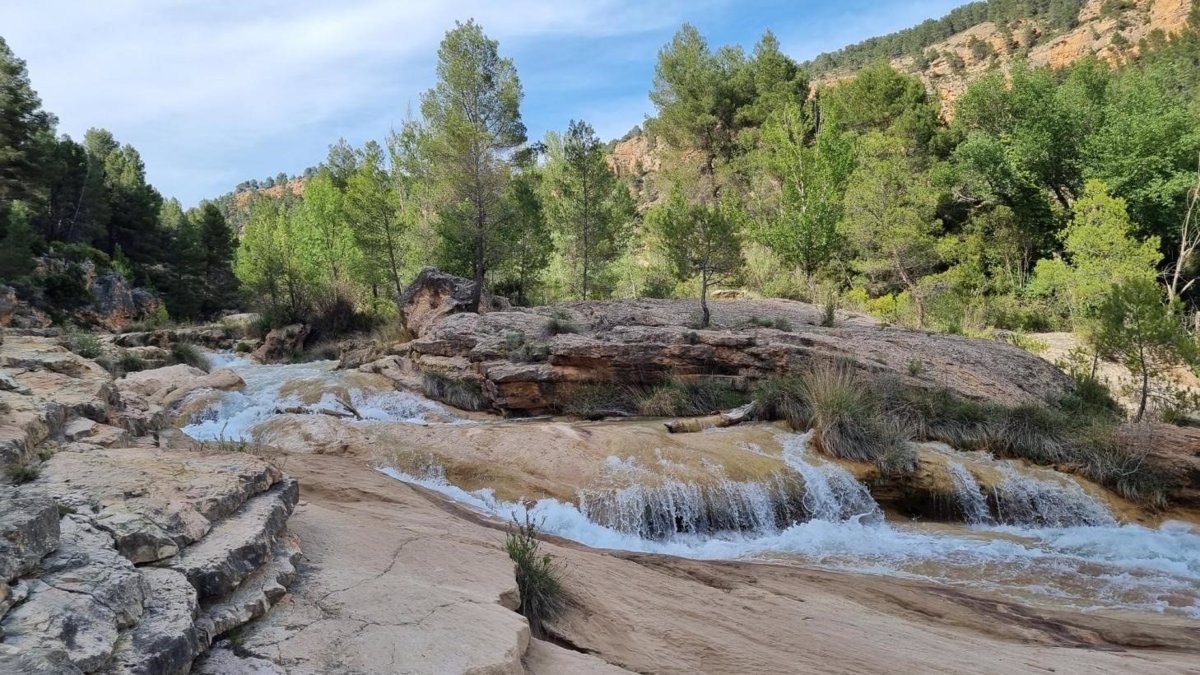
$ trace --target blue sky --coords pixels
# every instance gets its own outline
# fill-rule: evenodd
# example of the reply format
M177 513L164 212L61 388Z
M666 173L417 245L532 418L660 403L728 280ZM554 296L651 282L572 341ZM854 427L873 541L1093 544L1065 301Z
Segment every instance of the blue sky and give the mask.
M456 19L476 18L516 64L526 92L522 111L533 140L575 118L587 119L604 138L618 137L653 111L647 96L657 53L684 20L696 24L712 45L737 43L749 50L766 29L774 30L786 52L798 60L944 14L961 0L792 0L664 0L537 0L434 2L426 0L104 0L4 0L0 5L0 33L27 65L46 108L60 117L60 132L79 138L89 126L105 127L141 151L151 183L187 205L226 192L242 180L300 171L321 161L329 145L342 136L356 145L382 137L417 107L420 94L432 84L437 45Z

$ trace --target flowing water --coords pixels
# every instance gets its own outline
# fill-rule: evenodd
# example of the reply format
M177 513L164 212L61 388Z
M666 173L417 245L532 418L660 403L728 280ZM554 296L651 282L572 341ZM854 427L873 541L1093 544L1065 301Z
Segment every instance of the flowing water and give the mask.
M247 383L242 391L224 392L182 429L186 434L199 440L229 439L251 441L253 428L272 417L290 411L355 415L363 421L422 423L431 415L453 421L453 415L440 404L407 392L364 388L353 385L354 371L336 371L336 361L319 361L296 364L261 365L248 358L224 353L207 354L211 368L230 368ZM321 394L317 401L306 403L298 392L306 387Z
M604 474L610 482L581 490L574 503L545 498L531 503L501 501L488 489L468 492L450 483L436 466L420 477L385 466L378 470L394 478L421 485L504 519L531 517L546 531L595 547L678 555L692 558L757 560L916 579L990 590L1028 602L1098 611L1153 611L1200 619L1200 528L1174 520L1155 528L1118 523L1104 503L1067 476L941 446L954 490L955 505L966 523L941 524L888 520L865 486L840 465L814 456L806 434L779 434L779 451L746 446L746 452L777 455L790 470L760 482L729 480L717 466L704 484L677 479L666 465L641 465L629 459L610 458ZM329 363L263 366L223 355L215 365L234 368L247 382L245 391L225 394L183 431L197 438L250 438L253 427L286 409L307 405L311 411L336 405L334 399L305 404L284 394L288 381L313 380L334 392L341 383L362 420L352 424L405 424L454 419L444 408L418 396L401 392L355 390ZM983 472L1002 477L985 491L975 477Z

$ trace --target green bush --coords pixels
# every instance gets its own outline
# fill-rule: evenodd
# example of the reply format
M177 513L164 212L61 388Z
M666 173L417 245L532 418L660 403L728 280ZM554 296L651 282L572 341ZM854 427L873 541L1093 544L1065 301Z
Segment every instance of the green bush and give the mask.
M687 379L673 377L665 382L655 386L642 396L638 403L638 410L641 415L650 416L696 416L710 414L739 406L745 402L746 397L735 390L725 382L711 378Z
M547 320L544 329L545 335L550 336L567 333L579 333L579 328L569 311L561 310L555 310Z
M775 375L761 380L756 384L753 394L757 416L765 420L786 420L791 428L797 431L807 429L811 424L811 412L805 400L803 381L798 375Z
M145 370L146 366L146 362L137 354L130 352L123 352L118 359L118 366L123 373L130 373Z
M772 328L786 332L791 332L793 327L790 321L783 317L764 317L752 316L747 322L749 326L767 328Z
M486 403L480 382L472 378L460 377L455 377L439 371L430 370L423 373L423 387L425 395L430 398L447 404L460 409L473 411L482 410L486 407Z
M547 344L529 340L523 332L509 332L505 336L504 352L509 361L519 363L545 362L550 357L550 349Z
M597 419L614 416L630 416L638 413L640 400L642 396L641 392L633 387L604 383L591 383L577 386L563 401L560 406L563 413L588 419Z
M877 461L902 451L897 447L908 443L910 432L906 426L883 415L869 386L846 365L820 365L802 378L802 391L805 403L811 412L814 440L823 451L837 458L861 461Z
M207 372L210 367L208 361L199 348L192 344L183 342L177 342L171 345L168 359L171 364L184 364L201 369Z
M69 350L82 357L89 359L97 359L103 352L102 345L98 337L92 334L86 333L69 333L63 341L63 346Z
M251 344L247 342L243 341L239 341L235 346L235 352L239 354L244 354L252 352L253 348Z
M529 622L531 634L536 637L546 636L545 624L561 614L567 605L562 580L562 568L551 555L542 552L537 535L537 527L527 514L523 524L514 517L506 532L505 550L514 564L515 577L520 597L519 611Z
M40 468L38 464L31 462L22 462L10 466L7 470L7 475L11 482L18 484L30 482L37 479L40 474Z

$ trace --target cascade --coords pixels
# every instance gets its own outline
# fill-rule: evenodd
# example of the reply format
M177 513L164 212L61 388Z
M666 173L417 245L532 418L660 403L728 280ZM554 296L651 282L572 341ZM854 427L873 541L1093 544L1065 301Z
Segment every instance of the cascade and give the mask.
M882 520L882 511L866 487L844 468L832 462L814 462L807 451L811 432L800 434L788 434L780 437L785 463L804 478L804 494L803 503L806 515L813 520L836 522L857 518L864 521L873 522Z
M1044 477L1020 470L1011 462L998 462L997 466L1004 476L1004 480L993 487L992 496L995 502L999 521L1006 524L1043 527L1067 527L1083 525L1092 526L1116 525L1116 521L1108 507L1088 493L1077 483L1068 479L1055 477Z
M955 491L955 498L959 509L966 523L976 525L994 523L986 499L980 486L974 477L963 464L956 462L948 462L947 466Z

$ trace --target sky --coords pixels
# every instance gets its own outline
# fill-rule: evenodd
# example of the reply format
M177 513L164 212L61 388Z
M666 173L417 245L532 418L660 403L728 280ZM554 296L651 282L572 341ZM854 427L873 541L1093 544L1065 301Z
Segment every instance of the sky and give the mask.
M324 160L329 145L343 137L354 145L381 138L418 110L420 94L433 84L437 45L456 20L476 19L516 66L525 92L521 111L532 141L552 130L563 130L571 119L586 119L604 139L619 137L654 111L648 97L657 53L684 21L694 23L713 45L742 44L748 52L766 29L775 32L784 51L799 61L869 37L891 32L944 14L963 0L553 0L461 0L453 3L424 0L5 0L0 3L0 34L26 66L45 107L59 118L59 131L80 140L89 127L103 127L141 152L149 180L167 197L177 197L187 206L229 191L242 180L297 173Z

